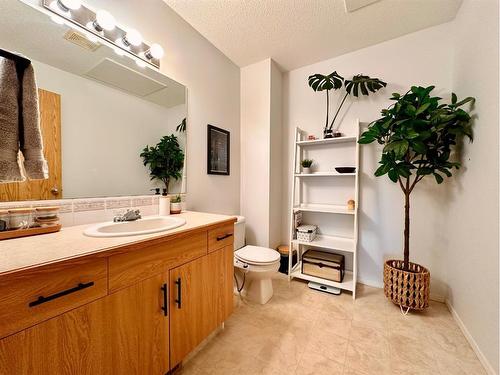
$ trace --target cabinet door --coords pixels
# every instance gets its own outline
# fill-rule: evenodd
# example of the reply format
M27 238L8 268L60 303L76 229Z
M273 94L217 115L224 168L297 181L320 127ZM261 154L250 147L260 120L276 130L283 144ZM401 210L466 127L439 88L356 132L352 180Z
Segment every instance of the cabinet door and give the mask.
M0 340L0 374L11 375L45 375L49 374L66 375L80 374L97 375L112 374L111 355L111 348L109 340L109 326L106 318L108 313L105 299L101 299L61 315L16 334Z
M232 311L233 301L233 246L227 246L205 256L174 269L170 270L170 308L171 312L170 321L170 349L171 367L177 366L185 357L226 319Z
M113 374L135 374L162 375L169 371L169 343L168 288L168 274L164 273L153 277L132 286L110 295L107 302L109 314L108 318L111 341L113 346L112 358L113 368Z
M170 300L170 364L172 368L179 364L185 356L201 342L204 338L205 330L204 325L208 317L204 316L204 302L206 299L203 295L204 290L202 273L205 271L207 258L204 256L181 266L170 270L170 289L171 293Z

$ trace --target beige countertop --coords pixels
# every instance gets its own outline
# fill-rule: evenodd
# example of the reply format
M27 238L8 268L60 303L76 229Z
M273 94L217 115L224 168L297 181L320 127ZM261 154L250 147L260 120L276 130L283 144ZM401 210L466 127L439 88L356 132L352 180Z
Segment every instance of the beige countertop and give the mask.
M62 228L60 232L42 235L0 241L0 275L24 269L58 262L107 251L128 245L134 244L148 240L165 237L195 229L209 226L232 219L235 216L230 216L189 211L181 213L177 217L186 218L186 225L167 231L145 235L108 238L97 238L85 236L82 232L90 225L85 225Z

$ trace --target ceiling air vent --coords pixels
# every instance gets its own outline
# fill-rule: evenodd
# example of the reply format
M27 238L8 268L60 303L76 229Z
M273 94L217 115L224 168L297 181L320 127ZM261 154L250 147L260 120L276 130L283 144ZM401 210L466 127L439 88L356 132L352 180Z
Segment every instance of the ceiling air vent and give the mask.
M91 41L82 34L76 31L71 29L65 33L64 38L72 43L92 52L96 50L100 47L100 44L96 42Z

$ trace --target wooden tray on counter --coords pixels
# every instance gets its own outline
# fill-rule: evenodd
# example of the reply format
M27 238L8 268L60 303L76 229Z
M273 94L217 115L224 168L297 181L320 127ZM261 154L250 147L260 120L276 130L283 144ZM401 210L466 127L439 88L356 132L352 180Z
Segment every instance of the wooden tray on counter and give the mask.
M36 227L32 228L24 229L9 230L0 232L0 241L10 239L22 237L52 233L60 231L62 226L59 224L43 227Z

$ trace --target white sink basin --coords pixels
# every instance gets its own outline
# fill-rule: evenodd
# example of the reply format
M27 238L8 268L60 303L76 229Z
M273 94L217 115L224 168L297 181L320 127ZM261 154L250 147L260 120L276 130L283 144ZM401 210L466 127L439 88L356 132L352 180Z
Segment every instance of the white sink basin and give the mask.
M169 216L158 216L154 217L148 217L134 221L122 222L106 222L91 226L84 231L84 235L92 237L118 237L140 235L148 234L170 230L181 226L185 224L186 220L182 218Z

